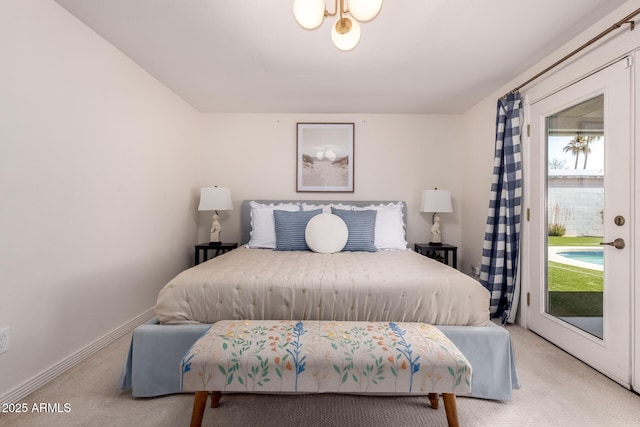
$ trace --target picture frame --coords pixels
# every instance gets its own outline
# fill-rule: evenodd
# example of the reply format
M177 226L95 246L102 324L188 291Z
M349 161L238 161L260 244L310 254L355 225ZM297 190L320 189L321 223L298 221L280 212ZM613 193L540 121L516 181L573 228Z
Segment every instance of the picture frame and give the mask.
M354 192L354 123L297 123L296 153L297 163L296 192Z

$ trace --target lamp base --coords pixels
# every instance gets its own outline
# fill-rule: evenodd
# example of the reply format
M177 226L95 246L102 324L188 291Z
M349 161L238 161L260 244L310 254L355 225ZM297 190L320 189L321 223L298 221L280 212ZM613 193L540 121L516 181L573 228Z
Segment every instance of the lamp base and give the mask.
M429 242L428 244L431 246L441 246L444 245L440 242Z
M211 241L213 242L209 242L209 245L212 246L218 246L222 244L223 243L219 241L215 242Z

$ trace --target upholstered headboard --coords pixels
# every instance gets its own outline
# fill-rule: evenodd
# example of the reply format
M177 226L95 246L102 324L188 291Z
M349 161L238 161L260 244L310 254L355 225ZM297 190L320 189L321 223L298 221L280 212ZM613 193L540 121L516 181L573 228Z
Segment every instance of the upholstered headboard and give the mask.
M380 204L397 203L399 200L391 201L363 201L341 200L260 200L252 199L250 200L243 200L241 210L241 230L242 244L246 244L250 240L251 224L251 210L249 205L250 201L266 204L293 203L303 203L319 205L322 204L348 204L356 206L366 206L374 204ZM403 202L403 213L404 223L407 224L407 216L406 203Z

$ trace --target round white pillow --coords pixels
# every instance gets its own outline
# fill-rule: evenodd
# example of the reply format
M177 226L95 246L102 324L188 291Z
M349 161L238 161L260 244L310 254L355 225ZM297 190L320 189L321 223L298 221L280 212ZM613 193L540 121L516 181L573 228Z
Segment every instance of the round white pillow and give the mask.
M348 229L346 224L343 219L336 215L328 213L323 213L315 216L309 221L306 227L305 234L306 243L312 251L319 253L333 253L340 252L346 244L348 239Z

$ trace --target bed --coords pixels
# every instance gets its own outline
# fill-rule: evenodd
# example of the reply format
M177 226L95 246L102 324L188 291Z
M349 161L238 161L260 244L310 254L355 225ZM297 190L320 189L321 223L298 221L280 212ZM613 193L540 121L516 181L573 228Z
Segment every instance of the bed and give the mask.
M135 329L126 363L121 376L120 389L131 389L134 397L148 397L179 392L179 371L177 367L182 356L211 324L219 320L246 319L363 320L424 322L436 325L456 344L472 364L474 371L472 396L498 400L511 400L511 389L519 387L509 333L505 329L489 321L489 293L474 280L454 269L406 249L404 230L406 211L402 202L261 201L243 201L242 208L242 247L180 273L160 291L156 307L157 318ZM347 251L320 253L300 249L305 242L299 235L311 218L320 214L316 220L338 215L348 227ZM332 230L328 228L320 233L322 242L337 240ZM307 234L307 243L317 243Z

